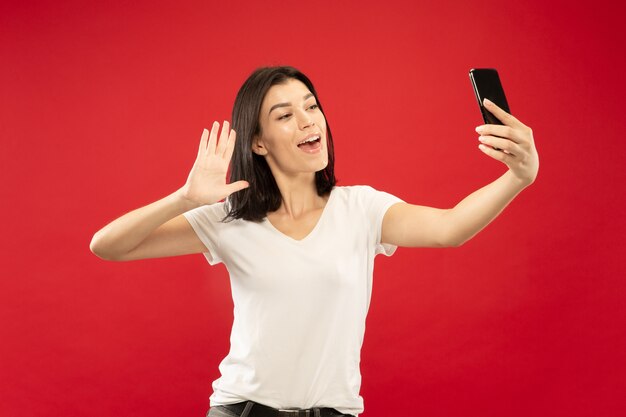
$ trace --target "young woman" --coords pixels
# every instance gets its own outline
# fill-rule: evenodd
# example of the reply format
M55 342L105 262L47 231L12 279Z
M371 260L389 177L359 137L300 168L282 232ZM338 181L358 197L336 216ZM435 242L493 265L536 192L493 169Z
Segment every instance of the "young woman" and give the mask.
M535 180L539 165L531 129L488 101L484 105L505 124L478 126L480 149L489 156L506 164L509 170L497 180L466 197L452 209L445 210L409 204L392 195L366 186L335 186L332 134L314 86L304 74L292 67L269 67L256 70L241 87L234 104L232 130L227 121L203 131L197 157L185 185L166 197L114 220L94 235L90 248L100 258L119 261L202 253L211 265L223 262L229 271L235 308L230 351L220 364L221 377L214 381L209 417L235 416L348 416L362 413L360 353L371 292L374 257L381 253L391 256L397 247L445 247L462 245L492 221L519 192ZM229 184L226 179L231 157L233 161Z

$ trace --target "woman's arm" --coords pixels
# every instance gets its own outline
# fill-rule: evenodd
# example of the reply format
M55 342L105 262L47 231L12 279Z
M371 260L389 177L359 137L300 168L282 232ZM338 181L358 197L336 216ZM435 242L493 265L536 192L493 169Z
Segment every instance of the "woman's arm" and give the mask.
M230 184L226 184L226 175L234 147L236 135L234 131L229 129L229 124L225 121L218 144L217 137L220 123L215 122L210 133L205 129L202 134L198 155L185 185L180 189L162 199L124 215L105 226L94 235L90 244L91 251L102 259L119 261L172 256L195 253L206 252L206 248L182 214L194 208L219 201L231 194L248 186L247 181L240 181Z
M476 131L481 135L479 148L487 155L506 164L509 170L495 181L471 194L451 209L446 210L401 203L395 205L388 209L383 220L382 242L407 247L440 247L459 246L473 237L499 215L502 211L524 188L533 183L537 175L539 164L537 152L534 145L532 130L511 115L505 112L490 101L485 100L485 106L505 125L484 125L477 127Z
M153 203L125 214L95 233L90 244L90 250L99 257L105 260L122 261L181 255L186 254L206 252L206 248L182 214L187 211L200 206L184 198L181 189Z

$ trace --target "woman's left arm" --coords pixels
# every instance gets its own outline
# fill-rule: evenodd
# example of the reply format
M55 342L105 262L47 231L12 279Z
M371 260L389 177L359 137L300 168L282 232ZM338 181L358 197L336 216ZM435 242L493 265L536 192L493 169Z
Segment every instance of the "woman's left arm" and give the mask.
M460 246L474 236L499 215L502 211L524 188L533 183L537 175L539 164L538 154L535 148L532 130L517 119L486 99L484 106L505 125L481 125L475 129L479 134L480 148L485 154L507 165L509 170L495 181L469 195L453 208L446 210L403 203L396 204L387 210L383 220L382 233L382 242L405 247L441 247Z

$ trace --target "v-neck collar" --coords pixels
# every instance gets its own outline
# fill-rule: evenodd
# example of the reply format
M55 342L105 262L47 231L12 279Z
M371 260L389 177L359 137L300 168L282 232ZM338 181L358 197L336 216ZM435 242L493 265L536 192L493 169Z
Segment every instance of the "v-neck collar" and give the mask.
M311 230L304 238L300 239L295 239L282 232L275 227L266 216L263 220L263 224L267 225L268 228L275 232L275 233L292 242L299 243L303 243L311 238L317 231L320 227L326 216L326 214L329 210L329 206L333 199L334 192L334 188L332 188L329 197L316 224Z

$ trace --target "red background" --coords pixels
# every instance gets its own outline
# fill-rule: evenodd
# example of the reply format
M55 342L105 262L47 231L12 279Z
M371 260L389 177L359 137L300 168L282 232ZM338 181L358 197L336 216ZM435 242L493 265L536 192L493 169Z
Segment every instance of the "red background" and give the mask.
M401 249L391 258L377 258L374 290L362 355L364 416L611 416L626 413L626 337L624 245L625 69L623 20L626 10L622 2L595 1L580 5L567 1L402 2L384 1L273 2L145 1L123 2L3 2L0 8L0 154L2 214L0 313L0 414L4 416L204 416L219 362L226 353L233 309L224 265L210 267L201 255L123 263L103 262L89 252L91 235L115 217L168 195L183 184L192 165L202 129L229 117L235 94L247 75L257 66L287 64L300 68L314 80L335 136L339 185L368 184L414 203L449 208L472 191L496 179L506 168L478 151L474 129L481 121L467 73L471 67L497 67L514 114L533 129L542 164L537 181L520 195L491 226L462 247L451 249Z

